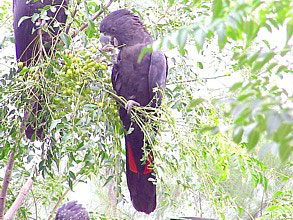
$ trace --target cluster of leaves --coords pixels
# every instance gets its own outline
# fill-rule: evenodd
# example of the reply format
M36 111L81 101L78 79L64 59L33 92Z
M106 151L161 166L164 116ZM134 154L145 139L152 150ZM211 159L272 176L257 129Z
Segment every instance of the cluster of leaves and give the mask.
M237 62L237 70L250 74L249 78L244 82L237 83L231 87L231 92L236 93L236 99L231 105L232 109L230 113L234 120L234 139L236 143L246 143L248 149L254 149L258 142L264 136L279 148L279 154L282 160L286 160L291 155L293 147L292 145L293 137L291 132L292 128L292 107L289 102L292 102L292 95L289 94L278 85L272 83L270 78L276 76L282 78L285 73L292 73L289 64L281 64L280 59L293 52L289 44L293 33L292 12L291 2L289 0L264 2L259 0L235 2L219 0L214 0L210 6L211 10L207 13L201 14L194 23L179 29L170 35L156 41L150 47L145 49L141 56L148 50L156 50L160 48L177 48L183 56L186 52L185 45L190 42L194 43L198 51L204 50L204 43L215 38L218 40L219 52L224 48L226 44L234 44L232 59ZM266 30L272 33L283 26L286 26L286 40L283 49L271 48L270 43L266 40L263 41L267 48L265 49L258 48L259 45L257 41L260 30ZM200 3L194 3L193 7L202 4L201 0ZM169 1L170 5L176 4L173 1Z
M63 198L63 194L68 186L72 189L77 182L83 181L94 174L98 175L101 182L107 183L114 177L106 174L105 170L114 170L115 176L121 178L122 166L120 167L121 150L120 135L123 131L117 112L117 107L111 95L115 95L111 89L107 58L98 51L96 42L89 43L89 37L83 40L79 38L75 42L65 33L60 34L64 45L59 44L53 49L54 53L46 54L31 66L26 66L20 62L17 67L13 65L10 72L1 73L0 84L0 114L1 118L0 133L0 144L2 167L6 164L3 159L8 157L8 153L12 149L17 150L15 171L19 174L23 172L35 173L37 184L41 174L48 181L54 183L51 189L56 190L51 196L45 199L41 196L33 199L44 201L40 204L33 200L27 203L28 207L34 205L43 211L42 206L46 205L52 207L54 201ZM23 126L30 127L35 131L30 141L27 140ZM18 218L26 218L33 213L27 210L18 214ZM19 175L12 182L23 182L27 176ZM6 200L13 202L16 196L10 194ZM34 16L26 19L34 19L38 16ZM24 165L27 169L18 169ZM38 136L39 130L44 135ZM122 181L116 178L117 183ZM58 186L63 189L57 190ZM39 50L45 51L43 47ZM34 214L38 213L37 208Z

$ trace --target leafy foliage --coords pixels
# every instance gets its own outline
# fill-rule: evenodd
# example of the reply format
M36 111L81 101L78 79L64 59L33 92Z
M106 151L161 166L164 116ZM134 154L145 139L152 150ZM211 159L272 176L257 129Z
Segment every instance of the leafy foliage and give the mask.
M238 82L230 87L230 91L238 95L232 105L231 113L234 120L234 140L238 143L242 142L243 133L248 138L244 141L249 149L254 149L261 137L266 134L269 140L279 146L279 154L282 160L287 160L292 151L292 137L290 133L292 129L292 107L290 104L292 97L286 91L281 89L278 85L272 84L270 79L272 76L283 77L284 74L293 72L289 68L289 64L283 65L277 61L288 53L292 53L292 47L288 46L292 35L292 10L290 10L290 1L242 1L235 3L229 1L215 0L211 6L211 10L206 14L200 15L195 22L185 27L179 28L176 32L157 41L142 52L141 56L148 50L156 50L160 48L166 48L170 49L177 47L181 55L185 54L185 46L189 37L190 41L194 43L198 51L204 50L204 42L213 39L217 39L220 52L224 48L226 44L231 42L233 51L233 55L232 59L236 61L238 65L238 70L249 72L250 76L246 82ZM262 29L266 29L270 32L283 26L286 26L286 39L285 44L281 50L271 47L268 41L264 40L267 49L262 48L258 49L258 35ZM286 100L280 99L276 99L276 96L280 97L285 96ZM193 6L202 4L198 3Z

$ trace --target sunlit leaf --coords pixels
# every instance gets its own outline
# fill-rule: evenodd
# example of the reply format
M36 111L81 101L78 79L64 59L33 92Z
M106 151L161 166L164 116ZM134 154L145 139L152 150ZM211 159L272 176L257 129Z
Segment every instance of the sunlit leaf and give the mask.
M248 150L250 150L254 148L257 144L258 143L260 138L260 134L258 128L256 127L253 129L252 129L248 135L248 145L247 143Z
M200 51L202 48L205 40L206 34L203 30L199 28L200 29L197 29L194 33L194 34L196 45L197 50Z
M179 51L182 56L185 54L184 46L185 46L188 34L186 29L181 29L178 33L176 40L177 40L177 44L179 48Z
M213 17L214 19L220 17L223 7L223 5L222 0L214 0L213 3Z
M234 84L230 87L230 91L235 91L239 89L241 86L242 88L243 82L238 82Z
M200 98L196 99L191 100L187 108L187 110L190 110L204 101L204 99Z
M169 5L167 6L172 7L173 3L174 5L174 0L168 0Z
M241 142L244 131L245 130L241 127L237 127L234 131L233 136L233 141L238 144L239 143Z
M288 43L291 38L293 34L293 19L292 19L287 23L286 32L287 30L286 42Z
M289 157L293 151L293 146L286 142L284 143L282 143L279 147L279 154L282 161L286 161Z
M240 105L236 106L236 107L233 112L233 117L235 125L236 124L244 124L247 118L251 112L251 109L244 105Z
M226 32L226 27L224 23L222 22L220 22L217 28L218 39L218 43L220 50L221 51L224 47L227 41Z

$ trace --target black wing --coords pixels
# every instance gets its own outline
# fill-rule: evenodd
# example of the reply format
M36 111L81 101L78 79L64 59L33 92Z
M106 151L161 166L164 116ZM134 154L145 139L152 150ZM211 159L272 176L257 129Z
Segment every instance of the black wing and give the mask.
M161 90L164 90L166 85L166 80L168 71L167 60L165 56L162 51L153 51L151 55L151 59L149 71L149 78L148 76L149 82L149 93L151 98L152 96L153 100L152 105L153 107L157 106L161 104L162 95ZM157 91L153 91L157 89L155 88L159 89Z

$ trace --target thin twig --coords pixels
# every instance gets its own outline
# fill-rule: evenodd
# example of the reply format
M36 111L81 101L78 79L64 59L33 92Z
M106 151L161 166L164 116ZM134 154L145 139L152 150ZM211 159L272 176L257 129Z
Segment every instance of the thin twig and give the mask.
M58 208L65 197L70 191L71 190L70 187L69 187L62 196L61 196L51 212L50 216L49 216L48 220L51 220L53 217L57 209Z
M38 219L38 211L37 204L35 196L33 192L33 190L31 190L32 196L34 203L35 209L35 213L36 217L35 215L36 220Z
M106 8L107 8L112 4L113 0L110 0L102 9L93 16L92 16L91 20L93 21L97 19L97 17L98 17L103 13ZM82 25L79 30L75 31L72 35L71 37L74 38L77 34L85 29L88 25L88 23L86 23Z
M172 82L166 84L166 85L170 85L177 84L186 83L195 82L201 80L209 80L216 79L224 77L227 77L227 75L218 75L220 76L211 77L201 78L197 79L187 80Z
M71 15L72 19L73 20L69 23L68 24L66 27L65 33L68 34L71 26L74 20L74 18L78 10L78 7L80 3L77 3L74 10Z
M200 213L200 217L202 217L202 212L203 214L202 207L202 202L201 198L201 194L199 191L199 199Z
M0 197L0 220L3 220L4 218L4 214L6 198L8 187L10 180L13 166L14 162L14 158L15 152L14 150L11 150L7 167L4 178L1 192Z

